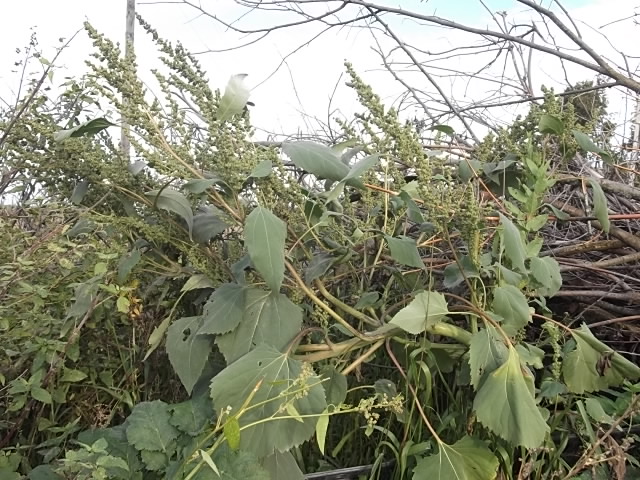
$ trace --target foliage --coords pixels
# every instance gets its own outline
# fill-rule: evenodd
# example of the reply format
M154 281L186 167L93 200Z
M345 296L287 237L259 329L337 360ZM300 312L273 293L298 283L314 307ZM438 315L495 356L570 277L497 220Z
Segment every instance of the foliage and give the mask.
M9 384L5 410L29 412L36 403L42 410L31 432L47 430L75 385L88 379L94 385L106 375L112 383L95 390L112 395L120 388L128 410L78 434L73 448L60 448L78 429L67 414L62 434L56 425L52 442L37 445L46 463L31 471L31 478L195 479L216 478L302 478L302 469L319 468L321 461L362 442L378 460L392 454L399 478L490 478L515 476L519 458L536 479L571 470L561 456L565 445L551 433L571 428L584 400L592 412L580 424L585 439L594 422L631 420L636 413L633 381L640 379L640 369L593 336L586 325L573 329L554 317L545 302L562 288L560 266L551 256L540 256L541 234L549 218L546 194L554 185L552 150L567 159L585 145L575 133L585 129L572 115L557 115L563 105L552 95L507 135L485 141L476 158L455 168L425 152L412 126L399 120L347 64L351 84L365 111L352 124L342 126L347 143L333 147L309 141L290 141L277 148L253 143L243 76L234 76L223 93L211 90L197 60L179 45L173 46L140 20L160 51L164 67L155 72L163 102L150 95L136 75L135 62L87 24L86 29L97 50L86 81L93 96L126 118L136 158L131 162L110 143L108 118L70 118L62 129L32 109L24 122L43 122L44 148L53 161L35 163L30 148L12 152L16 168L65 207L57 232L33 250L26 232L4 224L8 244L22 246L21 255L7 260L3 274L5 351L30 363L2 380ZM164 351L183 388L181 394L150 389L134 394L141 361L147 371ZM487 178L510 195L496 215L476 201L481 178ZM623 387L620 404L604 408L593 392ZM157 309L140 337L141 304ZM597 216L606 215L606 197L593 188ZM99 341L113 332L117 361ZM442 251L450 255L442 272L429 267ZM112 363L130 367L116 387ZM52 268L31 283L40 264ZM102 332L98 339L84 332L91 327ZM15 473L15 456L6 461ZM352 423L334 420L348 414ZM47 345L31 346L34 337Z

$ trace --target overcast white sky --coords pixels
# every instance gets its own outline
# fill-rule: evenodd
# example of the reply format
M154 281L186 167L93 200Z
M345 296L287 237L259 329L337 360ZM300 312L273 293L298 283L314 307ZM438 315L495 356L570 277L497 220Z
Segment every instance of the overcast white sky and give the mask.
M375 44L366 30L336 30L306 45L274 74L283 57L312 38L315 29L308 26L294 30L282 31L241 50L203 54L200 58L208 73L212 85L223 88L232 73L249 73L248 83L256 88L252 91L254 125L271 131L293 133L296 129L309 130L299 111L326 119L331 94L344 71L343 60L350 60L388 103L395 101L404 88L381 69L379 57L370 48ZM70 37L86 18L99 30L115 41L124 39L126 0L23 0L4 2L0 32L0 97L10 100L19 79L12 64L22 57L14 50L27 44L34 26L44 55L52 58L59 37ZM637 41L639 29L631 19L597 30L600 26L633 14L640 0L565 0L563 4L578 23L582 33L596 49L610 55L617 61L622 61L612 45L634 57L630 66L634 71L640 49ZM187 6L172 4L146 4L140 0L137 10L169 41L179 40L191 51L221 50L238 44L239 38ZM481 27L491 26L491 20L479 0L398 0L384 3L429 14L437 14L465 24ZM464 41L467 37L445 30L405 21L395 24L404 41L432 51L446 48ZM54 84L62 82L64 75L80 75L84 70L83 61L92 47L82 32L62 59L63 71L56 72ZM563 85L564 74L558 63L537 55L534 59L534 84ZM487 84L469 84L463 79L443 84L444 89L460 101L470 101L487 95ZM157 64L155 51L142 31L136 27L136 50L140 59L140 70L142 78L150 78L146 72ZM241 12L232 0L202 0L202 5L214 14L231 20ZM343 77L332 105L348 115L358 108L353 93L345 87ZM485 0L491 11L505 10L517 19L523 10L512 0ZM611 92L613 112L624 115L628 106L622 93ZM467 57L452 60L450 66L470 69L481 60ZM578 68L571 68L568 73L572 81L595 77ZM248 17L246 26L266 23L270 19L263 15ZM418 75L406 76L417 89L427 81ZM402 61L402 53L396 52L394 58Z

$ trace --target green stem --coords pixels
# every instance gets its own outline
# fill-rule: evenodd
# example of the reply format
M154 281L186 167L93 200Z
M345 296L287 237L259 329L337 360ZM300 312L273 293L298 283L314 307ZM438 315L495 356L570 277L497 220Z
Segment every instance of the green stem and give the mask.
M366 336L357 330L338 314L329 306L320 299L315 294L304 282L293 266L287 261L285 261L285 265L298 285L311 300L317 305L324 310L335 320L348 330L353 335L362 340L367 340Z
M438 335L444 336L455 340L467 346L471 343L472 333L466 330L456 326L452 324L441 322L439 322L426 328L426 332Z
M323 296L335 306L354 317L362 322L366 323L373 326L379 326L379 323L370 318L366 315L352 307L346 304L332 295L326 288L324 284L318 279L315 282L318 289Z

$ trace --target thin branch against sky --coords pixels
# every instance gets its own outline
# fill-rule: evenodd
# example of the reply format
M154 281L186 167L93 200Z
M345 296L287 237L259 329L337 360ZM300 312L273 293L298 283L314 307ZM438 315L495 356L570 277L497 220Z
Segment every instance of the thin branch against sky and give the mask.
M480 137L491 128L506 124L515 112L526 112L526 102L539 101L542 85L562 91L570 84L587 79L597 82L604 68L561 31L550 18L521 2L502 0L459 0L453 9L446 0L402 1L403 11L384 1L348 0L344 2L311 0L286 1L228 0L138 1L139 11L167 40L180 40L190 51L198 53L213 86L223 87L229 74L248 73L256 106L251 115L259 130L291 132L302 122L301 103L306 116L325 118L330 94L334 105L346 118L359 109L353 93L341 83L334 88L344 70L343 61L348 59L387 104L400 107L403 117L450 123L462 134L465 128L456 111ZM552 0L544 2L569 31L593 47L594 52L618 73L635 82L640 52L634 44L625 42L635 34L635 0L616 0L617 12L598 0L564 0L562 7ZM124 23L101 4L67 0L70 13L55 26L44 22L50 5L43 0L32 21L41 25L37 33L47 31L56 36L68 36L72 18L86 16L111 38L117 40L124 35L110 27ZM144 77L154 66L158 56L144 37L140 37L140 75ZM612 91L612 110L624 112L626 100L621 86ZM83 53L76 48L69 65L73 76L81 73ZM12 17L23 19L19 14L22 3L12 3L8 10ZM296 92L292 91L288 67L295 74ZM0 94L5 101L14 98L3 90ZM624 84L612 78L604 83ZM52 43L41 37L43 46ZM434 82L429 81L422 70L426 71Z
M508 107L541 100L538 90L546 75L555 70L556 82L568 88L579 80L602 77L610 80L595 82L595 89L622 86L639 95L640 87L635 68L630 67L630 57L610 44L608 49L623 58L622 64L612 61L610 55L602 53L585 38L585 31L606 37L595 27L582 26L567 7L555 0L546 8L531 0L515 0L527 10L517 12L495 11L486 0L475 0L485 12L493 27L464 23L453 17L448 18L428 13L429 5L410 2L410 7L398 8L385 4L363 0L328 1L312 0L235 0L236 5L245 11L229 19L207 9L207 4L181 0L188 6L230 30L249 38L259 34L261 39L275 32L322 27L313 37L315 42L333 29L356 28L368 31L368 42L374 45L382 66L408 95L401 95L396 98L412 98L415 106L428 118L457 122L475 143L479 138L474 130L474 123L491 130L494 124L485 114L499 107ZM421 31L433 34L436 28L448 33L449 47L424 49L418 42ZM310 42L290 47L286 60ZM536 62L547 65L546 69L536 69ZM576 78L576 68L581 69L581 78ZM495 125L503 123L496 118ZM420 78L427 81L428 89Z

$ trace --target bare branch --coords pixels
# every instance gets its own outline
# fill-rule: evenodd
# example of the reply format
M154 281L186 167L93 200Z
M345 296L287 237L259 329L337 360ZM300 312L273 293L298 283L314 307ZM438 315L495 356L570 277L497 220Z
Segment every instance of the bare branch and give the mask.
M541 6L530 0L517 0L518 2L528 6L548 18L570 39L582 50L588 54L598 65L602 70L598 72L606 75L635 92L640 94L640 83L629 77L622 74L609 65L598 53L581 38L573 32L551 11Z
M376 18L377 22L381 24L389 35L396 41L399 46L411 60L414 64L436 89L452 112L458 117L474 140L474 141L478 142L479 140L465 117L460 114L457 108L447 96L439 85L434 79L393 31L386 22L381 19L378 14L371 10L372 15Z

